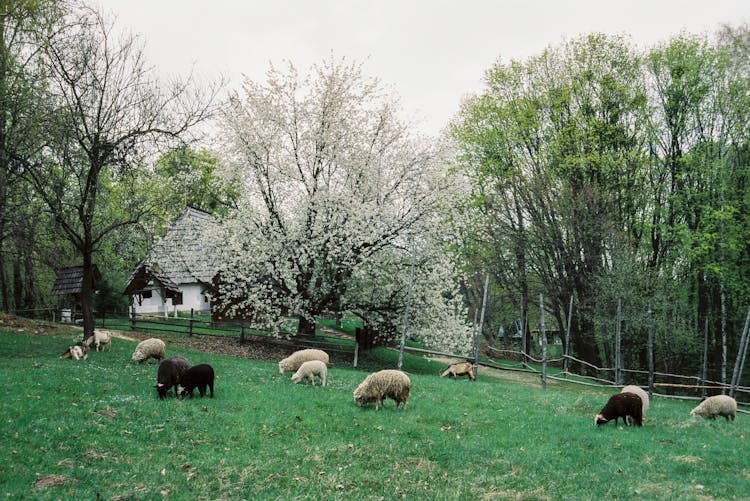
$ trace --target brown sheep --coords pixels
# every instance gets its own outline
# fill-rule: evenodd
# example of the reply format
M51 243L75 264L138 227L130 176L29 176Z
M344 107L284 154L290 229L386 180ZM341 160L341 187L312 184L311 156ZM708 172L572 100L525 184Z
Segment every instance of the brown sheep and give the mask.
M469 379L473 381L476 379L474 372L473 364L470 362L463 362L459 363L453 364L439 374L441 378L446 376L453 377L458 377L468 375Z

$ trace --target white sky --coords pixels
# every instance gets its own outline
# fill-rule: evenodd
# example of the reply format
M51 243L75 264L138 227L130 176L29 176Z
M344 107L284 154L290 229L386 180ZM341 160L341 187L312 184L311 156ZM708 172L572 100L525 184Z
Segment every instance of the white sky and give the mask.
M155 0L90 0L117 17L118 25L144 37L147 59L164 76L189 73L192 67L198 75L209 79L221 74L229 79L229 88L238 89L244 75L262 82L271 61L278 66L288 59L304 74L309 66L331 56L364 63L364 74L379 78L400 96L405 118L415 122L426 134L437 134L457 111L463 96L481 91L484 71L496 61L522 60L564 40L593 32L630 35L639 47L650 46L684 30L693 33L712 32L723 23L737 25L750 22L750 1L746 0L455 0Z

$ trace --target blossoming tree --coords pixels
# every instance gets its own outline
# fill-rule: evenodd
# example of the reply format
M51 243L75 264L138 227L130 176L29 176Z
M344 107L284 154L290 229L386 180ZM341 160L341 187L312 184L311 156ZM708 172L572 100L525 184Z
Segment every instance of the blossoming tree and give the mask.
M430 239L430 233L440 231L440 215L453 198L453 186L441 161L440 148L414 136L398 116L398 101L375 79L364 77L359 64L330 60L314 66L306 77L301 77L291 64L285 72L271 67L266 83L245 82L243 91L231 97L222 120L227 163L233 175L241 179L245 191L239 209L222 223L216 251L220 265L219 294L228 315L250 315L257 323L278 328L284 316L298 316L300 333L314 333L315 317L323 313L351 311L393 333L404 307L415 241L433 241L427 248L433 253L440 238ZM466 313L453 300L460 296L439 291L455 291L456 275L432 261L417 259L415 284L430 284L431 295L423 295L421 309L436 308L460 319ZM455 323L462 327L450 335L467 336L468 329L463 319Z

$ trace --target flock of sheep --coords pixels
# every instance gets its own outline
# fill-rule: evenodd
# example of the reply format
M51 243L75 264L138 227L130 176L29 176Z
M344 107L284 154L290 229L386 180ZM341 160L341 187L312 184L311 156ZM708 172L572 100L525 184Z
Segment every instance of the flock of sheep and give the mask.
M642 426L644 417L649 407L649 398L647 393L638 386L629 385L624 387L619 394L612 395L600 412L594 417L594 422L597 426L614 420L617 425L618 418L622 418L626 426L635 425ZM723 416L727 421L736 419L737 403L734 398L726 395L715 395L705 399L691 411L690 415L694 417L698 416L714 420L719 416Z
M191 367L186 358L177 355L167 359L164 341L151 337L139 343L131 356L134 363L142 363L151 358L161 360L157 373L157 383L156 388L159 398L164 399L170 389L174 388L175 397L193 396L194 389L198 388L201 397L205 396L208 389L213 399L215 374L211 365L202 364ZM354 401L359 406L374 402L377 411L387 397L395 401L395 409L402 405L405 410L412 386L408 375L399 370L382 370L368 375L353 392ZM624 387L620 393L611 396L603 408L594 418L594 423L598 426L614 420L616 425L621 417L626 426L642 426L644 417L649 407L649 395L638 386L630 385ZM316 377L320 380L321 386L326 387L328 367L330 360L327 352L317 349L303 349L293 353L278 363L280 374L294 370L291 380L295 383L307 380L314 386ZM705 399L691 411L690 415L713 419L719 416L734 421L737 410L737 403L733 398L725 395L716 395ZM95 330L94 335L85 341L70 347L59 358L87 359L89 348L94 344L96 351L111 346L111 332L104 330ZM467 376L472 380L476 380L472 362L462 362L451 365L439 373L440 377L448 376L453 377ZM178 392L178 385L183 389Z

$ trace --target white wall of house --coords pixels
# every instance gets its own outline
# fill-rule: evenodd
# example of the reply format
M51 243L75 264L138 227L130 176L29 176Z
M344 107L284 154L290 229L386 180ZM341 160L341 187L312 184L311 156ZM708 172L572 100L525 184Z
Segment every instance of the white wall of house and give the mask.
M189 312L192 308L196 311L210 311L210 303L203 294L203 286L199 284L180 284L179 286L183 293L183 304L177 305L177 311L182 312ZM154 289L151 298L144 298L140 306L135 298L133 303L136 314L148 314L163 313L172 314L175 310L170 297L164 303L159 289Z

